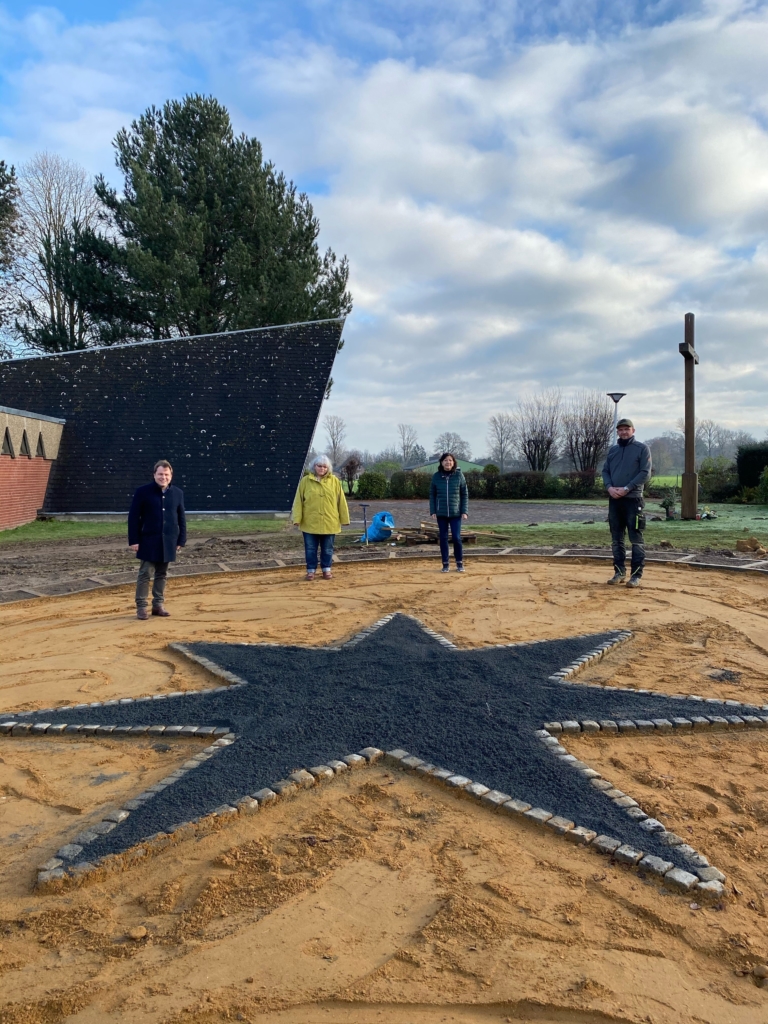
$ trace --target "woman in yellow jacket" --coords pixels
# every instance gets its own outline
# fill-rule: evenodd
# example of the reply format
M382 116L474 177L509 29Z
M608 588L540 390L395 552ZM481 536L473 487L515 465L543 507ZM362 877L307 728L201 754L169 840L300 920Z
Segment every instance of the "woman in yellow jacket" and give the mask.
M324 454L314 459L310 467L311 472L302 478L297 491L292 510L292 520L303 532L307 570L306 579L313 580L318 566L318 547L320 551L320 562L323 579L332 578L331 568L335 535L341 532L341 526L349 524L350 520L347 502L339 479L333 475L331 460Z

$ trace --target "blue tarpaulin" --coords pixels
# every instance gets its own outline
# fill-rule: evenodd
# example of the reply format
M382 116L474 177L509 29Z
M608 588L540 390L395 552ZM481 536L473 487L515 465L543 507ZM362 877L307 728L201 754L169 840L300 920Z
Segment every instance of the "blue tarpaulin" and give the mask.
M391 532L395 527L395 522L391 513L386 511L382 511L375 514L365 534L360 537L360 542L365 542L366 536L369 543L379 542L389 540L391 536Z

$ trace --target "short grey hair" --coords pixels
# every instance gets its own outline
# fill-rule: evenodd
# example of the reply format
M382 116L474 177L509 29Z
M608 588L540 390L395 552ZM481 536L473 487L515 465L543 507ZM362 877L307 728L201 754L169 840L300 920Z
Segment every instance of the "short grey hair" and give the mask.
M325 464L328 468L329 473L333 471L333 467L331 459L325 454L320 454L314 458L310 464L310 470L313 471L317 465Z

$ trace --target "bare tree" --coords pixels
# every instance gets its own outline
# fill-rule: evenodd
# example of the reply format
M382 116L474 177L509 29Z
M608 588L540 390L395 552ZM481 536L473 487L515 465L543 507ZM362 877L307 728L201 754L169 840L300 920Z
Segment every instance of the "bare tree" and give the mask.
M414 450L418 444L417 430L409 424L399 423L397 427L399 442L399 453L402 459L403 464L406 465L411 462Z
M562 422L562 398L560 390L556 388L549 388L537 394L520 398L518 402L516 421L516 446L521 458L525 460L532 471L546 471L557 456Z
M696 418L694 422L694 427L695 433L694 440L697 457L702 454L702 443L703 433L700 419ZM684 439L685 433L685 420L681 417L676 422L676 430Z
M435 439L434 445L436 451L440 453L449 451L453 453L457 459L461 459L467 461L471 461L471 451L469 443L460 437L459 433L451 432L444 432Z
M513 460L515 444L516 428L516 421L512 415L503 412L490 416L488 423L488 430L487 437L490 459L499 466L499 470L503 473Z
M563 410L562 421L562 442L563 452L570 460L575 469L583 472L596 470L601 459L611 444L613 429L613 404L609 398L598 391L583 390L571 398Z
M684 451L679 434L672 432L668 432L663 435L648 439L645 442L651 450L653 470L655 476L662 476L683 471L681 468L684 464Z
M19 189L14 167L9 167L0 159L0 329L4 328L7 320L14 314L14 287L15 279L14 268L17 254L19 223L19 213L18 209ZM10 355L11 349L0 335L0 358Z
M64 239L75 225L84 228L97 226L100 204L86 171L80 166L55 154L44 152L36 155L20 168L20 235L18 265L18 330L23 340L34 347L57 348L82 348L87 344L90 323L75 301L63 294L59 269L59 254Z
M347 482L347 493L351 496L353 493L355 481L360 474L364 470L364 465L361 453L355 450L347 454L346 458L339 468L340 476Z
M340 416L334 415L326 415L323 421L327 437L327 453L331 459L334 467L341 464L345 452L344 445L346 434L346 426L344 420Z
M695 420L695 449L697 459L718 457L735 458L738 448L743 445L754 444L756 440L754 436L744 431L736 431L725 427L710 419ZM684 421L681 417L676 423L677 435L682 440L684 436Z
M757 438L748 432L740 430L741 431L729 431L730 436L728 440L728 450L724 453L732 458L735 457L739 447L757 444Z
M708 458L716 457L719 454L728 431L711 419L704 419L699 422L697 431L700 442Z

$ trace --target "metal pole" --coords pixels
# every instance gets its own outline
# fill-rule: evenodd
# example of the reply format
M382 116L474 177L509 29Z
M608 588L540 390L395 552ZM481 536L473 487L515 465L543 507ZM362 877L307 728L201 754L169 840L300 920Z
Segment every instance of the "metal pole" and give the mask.
M366 547L370 546L367 533L367 510L368 504L364 503L360 503L363 510L364 520L364 531L365 541Z
M612 443L615 443L618 419L618 405L621 398L625 397L627 393L621 393L615 392L613 393L607 393L607 396L611 398L614 403L613 434L613 439Z
M695 318L693 313L686 313L684 324L684 343L678 347L684 358L685 438L685 466L682 481L681 506L681 518L685 520L695 520L698 509L698 476L696 472L695 457L695 366L700 360L695 350L694 337Z

